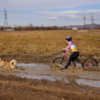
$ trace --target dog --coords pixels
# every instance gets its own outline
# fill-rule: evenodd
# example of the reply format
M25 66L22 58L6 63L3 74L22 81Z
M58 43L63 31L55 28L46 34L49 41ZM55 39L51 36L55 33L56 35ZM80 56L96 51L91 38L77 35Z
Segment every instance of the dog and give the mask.
M4 60L0 58L0 67L1 67L5 69L9 69L8 68L12 69L16 69L17 61L14 59L13 59L9 62Z

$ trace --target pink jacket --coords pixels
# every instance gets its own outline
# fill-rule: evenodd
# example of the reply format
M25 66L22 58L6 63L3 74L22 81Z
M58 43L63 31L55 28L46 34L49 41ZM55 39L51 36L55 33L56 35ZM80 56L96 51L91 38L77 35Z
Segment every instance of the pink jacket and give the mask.
M63 50L75 52L78 52L78 50L75 45L72 41L69 41L68 44L69 45L65 48ZM74 45L74 48L72 48L72 45Z

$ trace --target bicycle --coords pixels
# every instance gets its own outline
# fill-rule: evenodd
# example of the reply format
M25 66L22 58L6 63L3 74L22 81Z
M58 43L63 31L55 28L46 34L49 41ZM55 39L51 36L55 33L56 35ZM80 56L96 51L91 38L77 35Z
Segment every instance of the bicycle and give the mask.
M76 66L76 63L80 63L83 68L83 69L94 68L98 67L98 62L95 58L91 57L88 57L82 61L84 62L82 64L81 61L78 57L73 63L73 65ZM64 52L64 55L61 57L57 57L52 61L53 65L55 62L55 64L59 64L65 66L67 64L68 58L69 60L67 53L66 55L66 51L63 50L62 52Z

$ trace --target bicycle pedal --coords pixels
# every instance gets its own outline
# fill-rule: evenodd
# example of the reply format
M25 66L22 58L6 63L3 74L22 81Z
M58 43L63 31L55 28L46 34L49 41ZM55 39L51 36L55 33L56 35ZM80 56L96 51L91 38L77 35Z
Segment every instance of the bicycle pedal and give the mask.
M59 64L57 64L57 66L61 67L65 67L63 65Z

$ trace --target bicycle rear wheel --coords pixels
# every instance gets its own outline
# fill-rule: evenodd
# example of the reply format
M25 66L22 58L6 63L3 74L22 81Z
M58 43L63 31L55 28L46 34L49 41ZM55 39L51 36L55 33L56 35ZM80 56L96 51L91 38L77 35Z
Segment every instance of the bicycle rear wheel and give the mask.
M98 67L98 63L96 59L94 58L88 57L90 58L86 58L82 64L82 67L85 69L95 68Z
M62 66L65 66L67 63L67 59L64 57L59 57L55 58L52 62L54 64L58 64Z

